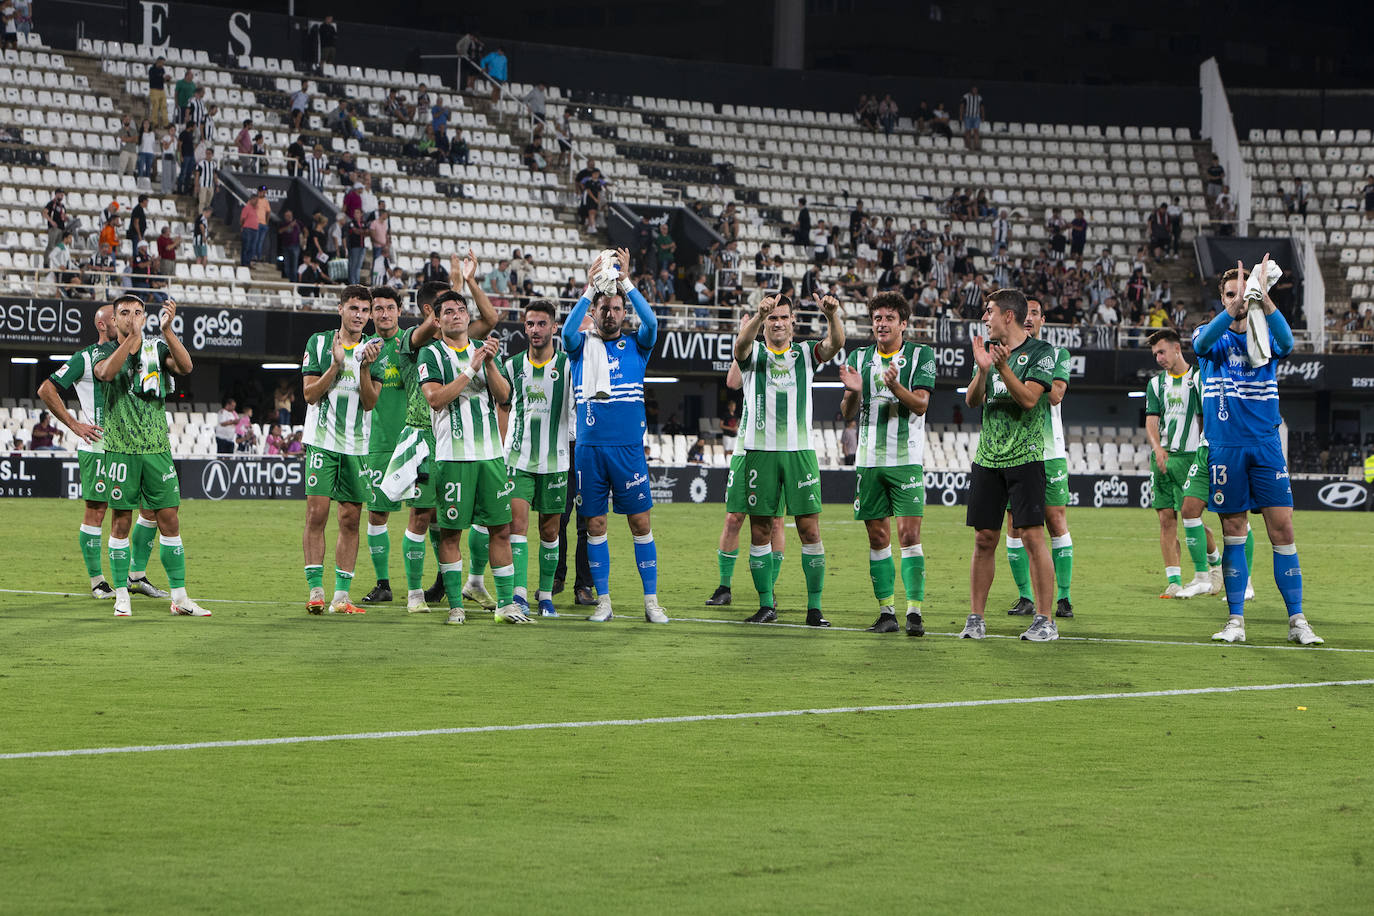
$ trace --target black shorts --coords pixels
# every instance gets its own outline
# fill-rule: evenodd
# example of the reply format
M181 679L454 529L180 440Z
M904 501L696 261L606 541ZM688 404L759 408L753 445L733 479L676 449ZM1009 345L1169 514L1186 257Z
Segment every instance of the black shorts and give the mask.
M1043 462L1033 461L1025 464L1004 468L986 468L976 463L972 465L969 501L966 514L966 526L981 530L1001 530L1005 512L1010 509L1013 527L1020 528L1043 526L1045 519L1045 502L1046 476Z

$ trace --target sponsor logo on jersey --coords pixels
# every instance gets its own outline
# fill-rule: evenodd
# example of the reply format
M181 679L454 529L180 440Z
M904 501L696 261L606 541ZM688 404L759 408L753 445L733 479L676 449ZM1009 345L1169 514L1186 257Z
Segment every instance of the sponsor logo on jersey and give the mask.
M648 482L649 478L645 475L641 473L636 473L636 475L624 484L624 489L628 491L641 484Z
M1054 370L1055 360L1052 356L1048 356L1041 359L1037 364L1038 368L1048 372Z
M819 486L820 482L814 475L808 474L807 478L800 481L796 484L797 488L801 489L813 486Z

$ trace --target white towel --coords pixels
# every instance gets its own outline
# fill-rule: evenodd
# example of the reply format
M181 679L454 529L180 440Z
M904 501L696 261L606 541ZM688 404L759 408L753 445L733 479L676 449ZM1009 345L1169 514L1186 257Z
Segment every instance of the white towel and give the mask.
M397 502L412 496L415 489L419 469L424 461L429 457L429 447L416 427L406 426L403 431L386 469L380 488L390 501Z
M1252 367L1262 367L1272 360L1272 343L1266 315L1263 306L1264 297L1283 274L1282 269L1273 261L1269 261L1267 276L1262 276L1258 265L1249 273L1244 294L1248 306L1247 317L1247 354Z
M583 348L583 359L581 393L586 401L609 399L611 391L608 360L605 344L596 329L592 328L585 332L585 340Z

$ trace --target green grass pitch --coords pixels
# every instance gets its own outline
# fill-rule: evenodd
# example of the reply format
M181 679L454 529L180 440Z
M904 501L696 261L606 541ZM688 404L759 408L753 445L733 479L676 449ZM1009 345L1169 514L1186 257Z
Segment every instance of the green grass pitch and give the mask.
M475 733L85 756L0 759L0 912L893 912L1366 913L1374 890L1374 687L1335 687ZM1367 514L1303 513L1295 519L1310 618L1329 651L1290 649L1264 534L1258 531L1248 647L1207 644L1226 614L1219 598L1164 602L1154 514L1146 510L1071 510L1077 615L1054 644L954 640L966 611L970 536L959 509L932 508L923 528L929 572L926 639L858 632L874 618L863 530L845 506L828 506L821 523L829 561L825 605L833 631L675 620L669 627L645 624L624 521L612 519L612 591L625 618L597 626L572 615L570 591L557 599L565 618L510 628L470 609L466 627L444 627L444 615L407 616L402 601L355 618L306 616L300 554L301 503L188 503L181 509L190 591L215 611L212 619L169 618L165 602L135 597L135 618L120 621L87 594L75 537L81 508L72 502L5 500L0 592L0 753L288 737L1374 679L1374 529ZM755 609L746 559L736 567L734 607L704 608L715 581L721 507L676 505L655 509L662 603L674 618L743 618ZM793 529L778 596L784 623L800 623L804 593ZM1013 638L1026 622L1003 614L1014 592L1001 556L988 619L990 634ZM392 581L401 584L400 519L393 519ZM354 597L374 581L364 546ZM149 576L165 583L155 552Z

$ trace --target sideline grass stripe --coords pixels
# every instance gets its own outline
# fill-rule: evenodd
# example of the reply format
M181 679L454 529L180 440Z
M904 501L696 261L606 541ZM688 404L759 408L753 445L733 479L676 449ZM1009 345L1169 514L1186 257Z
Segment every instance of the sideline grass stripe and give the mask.
M567 729L674 724L858 713L891 712L1105 700L1153 698L1317 688L1374 685L1372 679L1191 688L1148 691L1026 697L923 703L802 709L642 718L460 727L452 728L214 741L173 744L21 752L0 754L0 760L87 756L313 743Z

